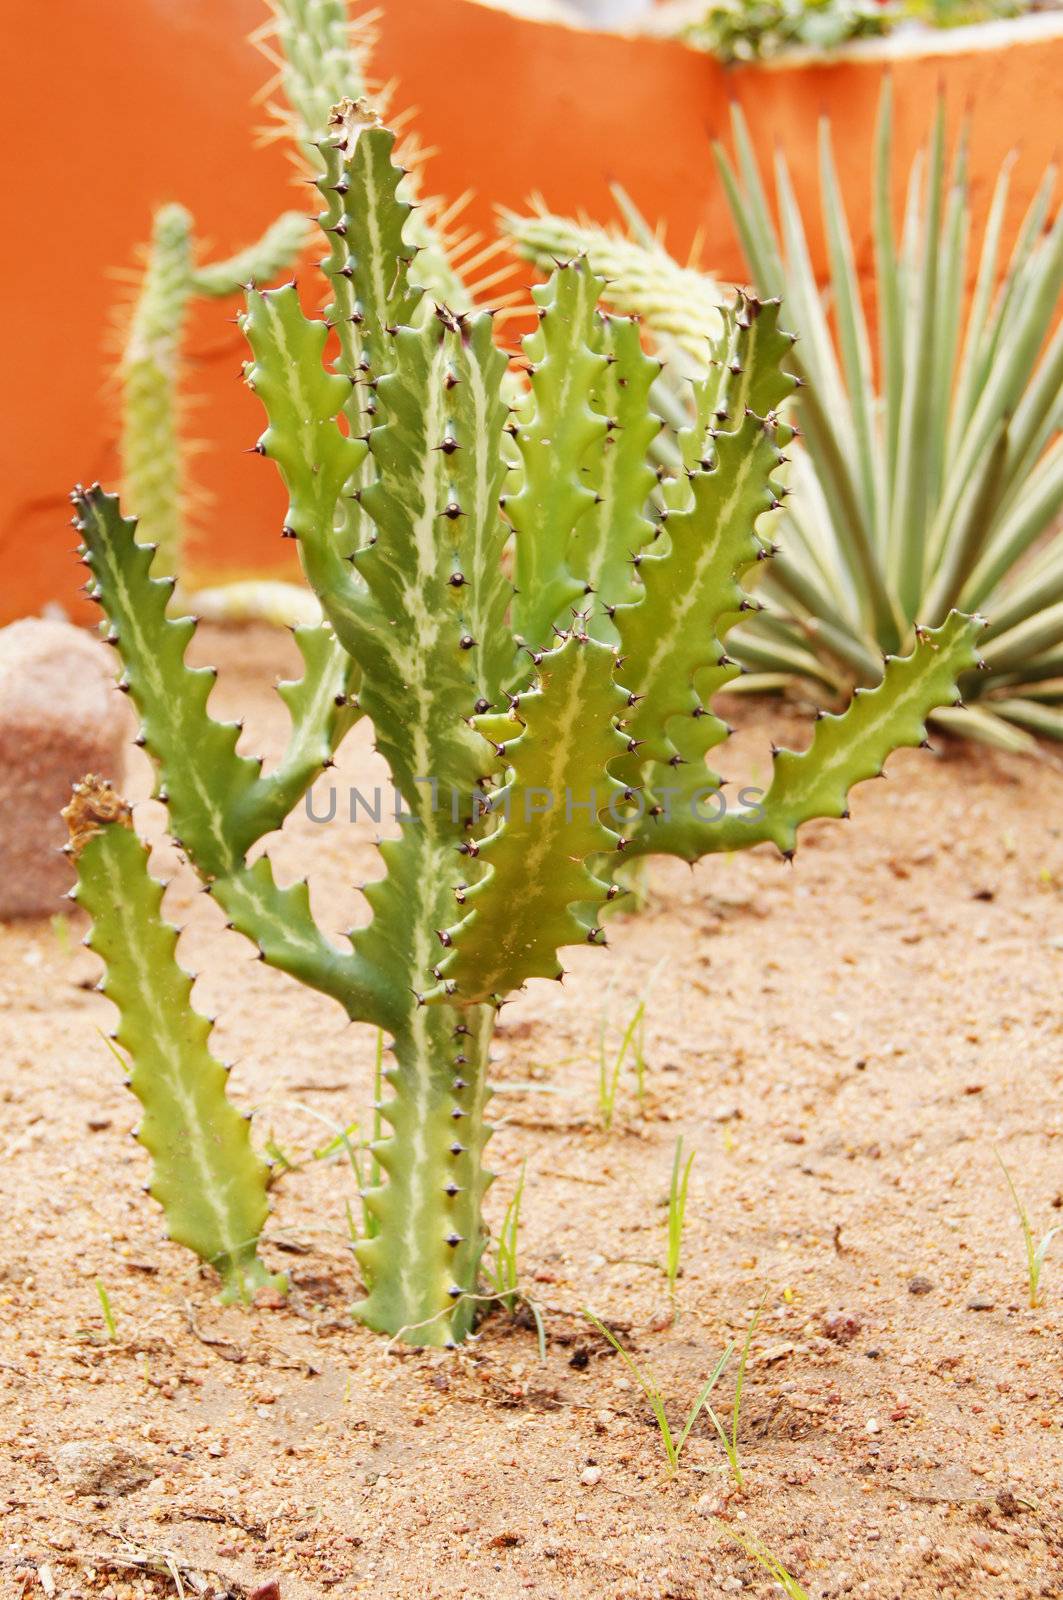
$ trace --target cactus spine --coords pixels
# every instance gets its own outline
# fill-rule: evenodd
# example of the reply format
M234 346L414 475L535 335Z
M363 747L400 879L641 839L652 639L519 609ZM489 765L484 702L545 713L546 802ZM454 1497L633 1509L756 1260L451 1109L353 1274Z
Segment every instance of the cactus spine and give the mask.
M531 977L561 977L560 951L573 944L604 945L601 919L624 858L663 850L688 858L770 839L790 857L799 825L813 816L843 816L850 785L876 772L896 745L920 743L929 711L956 698L956 675L974 665L977 621L953 615L889 667L881 687L820 725L806 754L781 752L764 802L718 818L721 786L706 759L729 731L712 711L712 696L739 671L724 653L725 634L752 604L741 579L773 553L766 527L784 492L774 476L792 430L779 416L795 385L784 368L793 340L779 329L777 304L741 299L725 311L715 365L696 398L706 424L681 483L657 490L648 459L660 427L647 402L656 371L631 323L598 311L602 283L583 261L559 269L539 294L540 326L527 342L528 390L515 416L502 400L507 372L485 312L462 317L420 291L393 135L362 105L340 104L321 145L321 217L332 303L323 321L305 313L294 285L248 295L242 323L252 352L245 374L267 413L258 451L277 464L290 495L286 524L327 621L299 634L306 676L283 691L294 723L288 752L274 773L235 753L237 730L209 718L210 674L183 664L194 623L166 616L172 582L150 575L151 557L112 498L97 487L74 496L92 593L103 607L169 812L170 829L231 921L271 964L336 998L350 1017L387 1030L393 1051L375 1154L382 1180L366 1196L376 1227L358 1251L368 1291L357 1312L370 1326L421 1344L455 1344L470 1330L483 1238L488 1050L495 1010ZM365 890L373 918L340 949L314 923L305 884L279 885L266 854L247 864L250 847L281 824L359 714L368 716L406 810L398 835L380 846L384 875ZM510 537L516 542L513 589L502 556ZM331 327L341 335L332 365L324 359Z

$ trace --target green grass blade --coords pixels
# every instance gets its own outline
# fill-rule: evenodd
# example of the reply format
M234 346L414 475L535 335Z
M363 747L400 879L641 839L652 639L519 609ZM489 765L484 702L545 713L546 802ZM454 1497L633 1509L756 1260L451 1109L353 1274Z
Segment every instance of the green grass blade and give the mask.
M687 1417L682 1430L675 1444L675 1454L677 1460L694 1424L708 1400L720 1376L729 1362L734 1351L734 1342L729 1342L712 1373L702 1389Z

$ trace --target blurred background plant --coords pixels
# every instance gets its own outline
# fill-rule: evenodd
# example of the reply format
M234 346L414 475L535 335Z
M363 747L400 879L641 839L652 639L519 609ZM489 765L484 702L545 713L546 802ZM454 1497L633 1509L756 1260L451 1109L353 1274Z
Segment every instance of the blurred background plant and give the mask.
M771 58L789 49L800 48L829 51L857 39L884 35L909 22L945 28L1016 16L1028 11L1054 8L1044 4L1031 4L1026 0L711 0L675 0L660 7L655 28L679 33L692 44L729 63Z
M258 241L225 260L204 262L190 212L173 202L156 211L150 243L144 248L127 303L118 308L118 379L121 396L120 451L124 501L139 520L139 539L159 546L153 571L179 578L175 603L216 621L264 620L291 626L319 621L319 603L304 584L247 578L206 588L193 587L186 557L189 521L207 510L189 482L188 463L197 446L187 438L185 328L195 299L231 300L250 282L263 285L294 266L311 236L310 219L302 210L283 213ZM270 15L252 39L276 70L259 95L269 118L262 137L290 139L296 178L311 179L321 168L315 141L324 128L332 104L372 94L375 106L388 110L389 90L371 80L370 58L374 42L373 16L350 19L346 0L267 0ZM510 271L490 271L500 246L460 230L460 216L467 196L448 207L419 193L422 154L406 126L401 157L408 169L408 187L420 202L409 227L418 251L418 278L434 296L463 312ZM479 274L475 293L462 274ZM392 116L393 125L404 125L409 119Z
M1003 163L987 212L972 216L964 136L948 165L941 108L930 144L912 163L899 239L893 222L892 108L888 90L882 104L873 173L877 347L874 355L826 121L820 127L820 183L830 263L829 312L812 272L806 230L783 154L776 157L777 230L744 119L733 109L736 167L718 146L717 159L756 291L783 297L786 322L800 335L793 359L805 385L799 397L800 445L794 445L779 557L757 593L766 608L730 635L729 652L749 668L748 689L794 686L828 705L857 685L879 682L884 656L909 648L919 626L937 624L952 605L988 614L983 670L961 684L971 714L939 713L936 721L1007 748L1033 750L1035 733L1063 740L1063 368L1063 217L1051 214L1055 172L1048 170L1008 255L1003 237L1011 161ZM594 264L611 248L609 299L642 313L647 330L666 350L681 328L684 360L696 361L716 329L711 280L702 280L700 296L685 292L690 270L668 265L662 241L630 236L624 249L580 223L541 213L503 219L519 249L542 267L585 250ZM669 442L681 460L704 439L711 452L712 419L693 418L684 382L673 380L666 393L685 418ZM968 247L972 230L983 236L973 292L965 317Z

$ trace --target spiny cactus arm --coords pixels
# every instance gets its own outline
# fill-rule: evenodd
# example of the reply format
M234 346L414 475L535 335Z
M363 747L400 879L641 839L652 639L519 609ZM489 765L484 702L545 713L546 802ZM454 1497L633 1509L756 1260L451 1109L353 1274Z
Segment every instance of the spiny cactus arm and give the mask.
M209 1053L210 1022L191 1006L192 980L176 961L177 932L160 917L164 886L148 872L148 850L133 831L129 809L108 784L91 777L78 784L66 813L79 876L73 898L89 912L94 926L86 942L107 964L101 991L118 1006L120 1020L114 1039L132 1058L129 1086L145 1110L137 1136L154 1160L150 1193L163 1205L170 1237L193 1251L221 1276L223 1302L249 1301L260 1287L284 1288L284 1277L271 1275L258 1258L257 1242L268 1213L266 1165L252 1147L248 1123L226 1096L226 1069Z
M462 922L438 930L446 954L438 969L443 981L439 993L460 1006L499 1000L530 977L561 977L558 948L572 943L604 943L595 913L616 891L593 874L588 859L623 848L616 829L603 820L609 806L624 798L624 786L608 774L609 763L625 750L626 736L615 726L630 697L612 681L616 657L609 648L575 632L553 650L537 656L538 684L515 699L510 716L476 719L511 771L506 784L490 796L487 819L502 818L492 832L467 848L487 869L473 885L458 884L455 894L465 913Z
M194 268L191 279L191 287L195 293L208 298L227 298L237 294L250 283L267 283L281 273L290 270L312 237L312 225L305 214L292 211L284 213L271 224L257 241L223 260L203 264Z
M207 877L234 871L258 833L249 821L249 796L259 780L259 763L235 753L240 727L214 721L205 709L217 674L210 668L188 668L184 656L196 627L192 618L169 619L166 613L175 580L150 577L154 551L135 540L136 522L121 515L118 499L97 486L74 491L75 524L81 536L83 561L91 574L87 592L102 606L109 625L107 640L117 648L125 671L120 684L129 694L141 718L140 740L158 766L158 794L168 802L171 831Z
M188 669L183 658L196 626L191 618L169 619L165 612L174 581L150 578L151 551L134 540L134 524L121 516L117 500L97 488L74 492L78 523L91 576L90 591L103 607L125 670L121 681L141 716L140 741L158 767L158 795L167 801L170 831L205 880L216 884L233 879L231 921L258 944L265 957L341 1000L352 1014L376 1015L370 994L375 979L361 963L342 958L319 933L304 903L288 890L284 905L300 947L293 953L273 928L278 907L266 904L261 939L254 925L256 903L243 879L246 851L283 820L283 805L298 798L328 758L312 759L334 748L350 724L353 707L334 703L341 690L347 702L351 670L327 638L303 640L307 682L287 692L294 723L289 750L275 776L262 778L261 761L236 754L240 725L216 723L205 708L217 673L212 668ZM264 883L252 870L251 887Z
M507 414L498 394L505 360L494 348L488 316L459 320L443 309L428 324L393 330L393 369L376 385L381 417L370 438L375 480L363 491L362 502L377 531L375 541L355 554L355 566L383 619L372 660L365 662L360 697L396 783L414 811L423 809L429 777L469 808L474 791L490 771L487 748L464 720L474 712L501 703L503 685L515 672L515 650L504 619L511 592L500 568L507 531L498 510L498 493L506 469L502 443Z
M700 366L705 364L709 343L720 336L722 291L712 278L701 271L680 265L662 245L650 246L588 222L572 220L548 213L537 201L529 216L503 209L500 214L501 227L512 238L520 253L548 275L558 263L585 257L593 273L604 280L603 298L619 312L639 315L659 341L678 346Z
M910 656L889 658L881 683L875 689L858 689L844 713L820 715L807 751L780 750L775 754L772 784L757 804L713 818L705 816L705 805L674 809L670 816L642 821L630 847L635 854L668 853L693 861L703 854L734 850L771 840L787 858L794 854L799 826L814 818L848 816L848 795L855 784L880 775L890 753L899 747L920 745L926 739L926 719L939 708L959 703L958 678L978 664L976 641L984 621L954 612L939 629L922 630Z
M121 454L124 499L137 513L140 540L157 546L155 576L180 575L183 564L185 531L182 498L182 466L178 414L182 338L190 300L195 293L216 298L233 294L250 279L267 280L292 263L308 240L308 219L294 212L283 215L256 244L227 261L197 268L193 256L192 217L183 206L170 204L156 212L147 265L124 344L119 373L123 392Z
M330 766L339 744L361 714L356 695L358 667L327 626L294 629L294 639L305 664L302 677L277 684L277 692L289 711L291 726L287 747L277 767L257 784L248 799L261 834L280 828L288 815L323 769Z
M120 453L124 496L138 515L141 539L158 547L157 570L160 576L176 574L181 566L184 538L181 449L178 422L182 336L192 289L193 260L192 217L184 207L170 204L157 210L147 263L122 350L119 372L122 394Z
M394 133L383 126L368 104L346 100L335 106L319 148L325 168L317 183L325 206L318 220L329 244L329 255L321 264L335 294L327 319L335 326L341 351L337 367L354 385L347 410L352 422L363 422L373 414L373 397L369 383L390 369L391 352L388 329L414 322L422 291L411 282L407 268L416 251L405 235L414 207L402 197L403 171L396 158Z
M316 144L322 170L316 181L324 205L318 220L329 247L321 266L333 292L325 320L334 329L340 352L335 369L349 380L350 388L344 403L349 436L356 440L367 438L375 412L375 384L390 368L392 349L388 329L415 322L421 300L420 290L410 283L408 268L416 248L406 239L413 208L402 196L403 176L395 158L395 137L364 102L341 101L332 109L326 134ZM364 460L352 472L344 505L341 554L350 555L372 535L358 505L358 494L372 478L371 464Z
M660 363L644 354L637 320L607 316L603 322L602 349L608 361L594 399L596 409L606 417L609 431L599 452L595 452L586 480L595 493L595 502L577 524L572 543L572 564L593 596L586 632L603 642L616 644L617 635L610 617L618 605L634 603L641 593L636 576L639 553L658 536L658 525L645 513L657 480L648 456L662 425L651 408L651 390L660 370Z
M506 466L500 444L507 415L498 394L505 359L493 346L488 318L459 319L444 311L422 326L383 330L385 371L375 384L372 479L358 494L377 531L374 541L354 553L354 568L341 557L333 531L334 509L362 443L345 438L335 422L344 378L324 372L320 359L327 329L304 318L293 289L250 296L245 326L255 358L250 377L271 418L259 449L279 462L291 496L287 527L298 539L304 566L342 643L358 661L362 674L359 696L399 789L414 810L422 808L429 777L470 799L485 770L485 747L456 712L496 703L513 669L514 650L503 620L510 593L499 568L506 531L498 512L498 493Z
M549 282L532 290L541 317L539 328L523 342L530 365L531 391L516 432L522 472L521 488L504 502L506 515L516 531L516 593L513 606L513 632L532 650L548 646L555 625L566 618L567 609L586 591L586 578L572 569L574 531L594 502L594 491L580 475L589 453L606 435L606 420L591 404L605 367L597 305L603 285L583 261L558 270Z
M263 855L252 864L207 885L211 894L229 918L230 925L258 946L262 960L338 1001L353 1019L392 1029L396 1024L396 1007L386 978L362 955L339 951L321 932L311 912L307 883L301 881L284 888L277 886L269 859Z
M268 292L249 291L241 324L254 358L245 371L245 380L267 409L268 426L255 447L277 463L290 497L284 531L297 540L305 573L341 643L360 660L367 653L371 611L363 586L357 581L334 533L337 510L367 452L364 440L345 436L337 421L348 399L352 381L339 373L327 373L322 361L329 327L304 315L294 283Z
M748 411L762 418L773 417L798 386L799 380L791 370L796 336L780 327L780 301L760 300L739 290L733 307L721 308L722 330L707 348L707 368L691 383L694 417L692 425L680 432L679 441L683 462L688 473L709 468L713 462L715 437L722 431L735 431ZM689 503L689 492L684 481L668 485L669 505L678 509Z
M691 508L668 517L669 549L663 553L648 552L638 567L645 591L642 602L617 612L624 682L637 699L626 725L638 751L624 771L633 778L635 767L648 761L679 766L689 759L684 753L679 760L673 735L677 722L706 720L712 713L697 686L698 675L709 671L713 694L740 670L727 659L719 639L744 609L755 609L739 585L738 576L769 548L754 530L758 517L778 506L781 488L770 476L781 460L774 428L749 412L735 432L720 434L715 441L716 461L711 471L697 473L691 481Z

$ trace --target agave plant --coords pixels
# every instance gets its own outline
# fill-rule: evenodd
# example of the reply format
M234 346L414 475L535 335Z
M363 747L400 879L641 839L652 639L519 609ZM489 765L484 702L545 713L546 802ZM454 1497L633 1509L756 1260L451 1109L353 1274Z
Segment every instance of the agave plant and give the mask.
M1060 439L1063 330L1057 323L1063 276L1063 215L1049 222L1054 172L1046 174L999 276L1011 160L1000 171L985 225L973 297L964 316L971 210L962 137L946 177L945 119L939 106L930 146L912 165L899 240L892 215L892 102L888 88L882 102L873 177L878 347L874 360L826 123L821 124L820 153L824 224L830 252L832 314L827 313L813 275L806 235L785 159L780 153L775 169L782 238L774 225L744 118L733 110L737 171L719 146L715 152L753 278L760 292L783 295L788 320L800 335L793 366L805 384L800 403L803 449L796 449L779 555L759 593L769 607L731 639L734 653L769 677L797 676L820 697L879 680L883 654L908 647L918 624L937 624L953 605L984 610L990 620L984 654L988 670L960 685L973 713L960 722L947 710L937 720L1012 748L1033 748L1029 732L1063 738L1063 540L1054 528L1063 502L1063 443ZM564 249L565 222L538 216L509 224L521 248L538 259ZM648 297L641 308L651 330L663 320ZM626 278L614 292L639 305ZM715 330L707 315L702 329L706 342Z
M661 426L647 400L658 364L642 350L638 324L598 312L602 284L582 262L559 270L537 296L540 324L525 346L530 385L516 416L505 403L506 364L487 313L459 315L421 292L393 136L366 108L345 103L334 112L318 178L329 304L324 318L307 314L295 285L249 294L241 322L252 350L245 376L267 412L258 451L278 466L290 495L286 524L327 621L296 633L306 674L281 689L293 723L288 749L273 772L237 750L239 725L217 723L207 709L214 674L184 664L194 622L167 615L174 582L151 575L152 554L99 486L74 496L91 594L101 605L168 812L168 827L232 926L254 942L265 962L338 1000L350 1018L388 1031L393 1053L373 1156L382 1180L364 1195L372 1226L357 1247L367 1292L357 1311L370 1326L421 1344L461 1341L476 1313L483 1230L488 1052L496 1009L529 979L563 977L559 947L600 945L620 861L663 852L689 860L766 841L791 857L800 825L813 817L846 815L851 785L878 774L892 749L922 742L928 712L955 699L955 677L975 664L978 621L953 614L889 665L882 684L818 723L804 752L777 751L770 788L727 795L706 760L728 732L711 699L739 675L721 640L752 606L741 579L772 556L767 527L784 491L776 476L791 430L777 413L793 387L778 305L740 298L724 317L716 364L696 388L700 409L716 418L712 460L691 465L685 505L660 526L649 450ZM94 919L90 942L107 963L103 988L121 1012L116 1042L131 1056L131 1087L145 1107L140 1137L154 1158L153 1186L174 1234L219 1270L231 1298L271 1281L257 1248L266 1209L266 1175L209 1049L210 1022L196 1014L129 809L105 782L81 783L67 814L80 873L76 896ZM372 919L338 945L313 917L307 883L281 884L259 843L283 824L360 715L368 716L400 801L398 835L380 846L384 875L364 890Z

